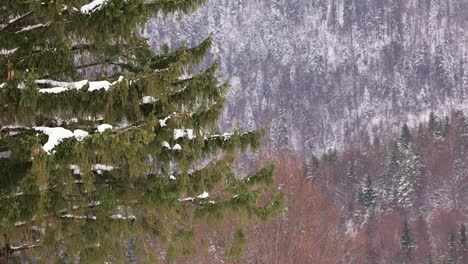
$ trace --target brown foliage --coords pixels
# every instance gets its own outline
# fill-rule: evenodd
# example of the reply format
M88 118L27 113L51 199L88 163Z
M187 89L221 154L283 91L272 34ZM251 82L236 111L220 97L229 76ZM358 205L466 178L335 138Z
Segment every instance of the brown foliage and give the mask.
M305 179L304 158L285 152L278 154L277 182L286 193L285 211L281 217L273 220L266 226L258 226L250 235L247 258L249 263L324 263L341 263L344 256L345 246L349 239L340 229L341 214L339 208L333 205L326 192L321 189L320 183L310 181Z

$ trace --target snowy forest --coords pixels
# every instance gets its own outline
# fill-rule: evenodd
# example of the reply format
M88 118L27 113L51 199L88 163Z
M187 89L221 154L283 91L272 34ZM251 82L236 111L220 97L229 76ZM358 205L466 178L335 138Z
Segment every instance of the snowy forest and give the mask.
M306 263L468 264L468 0L7 0L0 0L0 263Z
M160 48L157 42L162 39L175 46L181 43L194 43L212 34L215 40L209 57L220 60L220 73L232 86L221 125L234 128L237 122L247 129L262 127L270 122L270 143L278 148L286 147L298 151L316 154L332 146L342 151L349 147L361 146L365 137L391 130L396 133L404 123L414 126L428 118L430 111L448 116L452 110L466 110L467 100L468 44L468 1L463 0L240 0L209 0L205 5L182 19L177 16L152 19L146 29L146 34L155 50Z

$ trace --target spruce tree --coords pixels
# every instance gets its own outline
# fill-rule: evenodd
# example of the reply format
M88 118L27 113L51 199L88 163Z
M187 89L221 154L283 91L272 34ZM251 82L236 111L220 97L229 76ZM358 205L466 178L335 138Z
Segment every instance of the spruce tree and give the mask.
M362 194L363 192L363 202L366 208L367 208L371 207L374 203L376 196L376 191L374 187L373 188L372 178L369 176L371 175L367 175L365 186L363 189Z
M466 233L466 228L464 224L462 223L460 228L459 237L459 241L460 245L465 246L467 245L467 241L468 241Z
M345 182L348 188L352 188L353 185L356 179L355 165L356 161L354 160L352 160L348 162L348 165L346 175Z
M386 169L388 177L392 179L390 191L390 201L391 201L405 208L411 208L420 196L421 192L423 175L425 166L423 157L419 153L415 153L412 147L410 146L405 147L403 143L395 143L392 149L388 156L387 169Z
M153 15L190 12L202 4L205 0L93 0L46 1L6 0L0 3L0 152L0 229L0 261L9 261L19 251L27 250L28 259L45 263L80 261L84 263L122 262L142 255L144 263L155 263L163 253L154 249L151 242L159 241L168 258L190 253L197 226L216 224L229 214L229 223L248 223L256 219L266 219L281 208L281 195L272 186L274 165L269 164L253 175L238 180L232 169L237 152L258 148L264 131L219 133L216 123L224 104L228 84L220 83L216 74L217 64L198 70L213 41L210 36L194 47L183 46L174 49L164 46L160 52L154 53L141 33L148 18Z
M451 232L449 236L448 242L447 251L444 262L444 264L456 264L457 262L456 253L455 236L453 232Z
M426 262L426 264L433 264L433 261L432 256L430 253L427 257Z
M313 157L309 160L307 160L306 167L306 179L313 180L314 180L318 173L320 166L320 162L318 158L314 155L311 156Z
M343 16L342 14L343 20L343 28L346 32L350 32L355 22L355 4L353 0L344 0L343 5Z
M436 130L438 125L438 121L436 116L434 112L431 112L429 117L428 126L429 130L434 133Z
M402 127L401 135L400 140L402 145L406 148L408 148L410 143L412 139L412 136L410 131L406 123Z
M411 263L413 253L414 249L414 242L411 236L411 230L409 224L406 219L404 220L402 231L401 242L400 246L401 250L402 262L405 263Z
M462 223L460 228L458 240L458 249L459 263L466 263L468 260L468 240L466 232L466 228L464 224Z

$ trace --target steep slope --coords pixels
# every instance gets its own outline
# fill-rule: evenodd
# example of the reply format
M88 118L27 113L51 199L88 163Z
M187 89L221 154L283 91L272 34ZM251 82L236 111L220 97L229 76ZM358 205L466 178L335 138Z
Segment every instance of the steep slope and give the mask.
M342 153L324 155L319 159L312 159L303 166L300 157L286 153L279 154L278 182L283 186L286 195L286 209L282 217L274 220L266 227L260 226L251 232L251 241L246 250L246 260L250 263L444 263L468 263L468 241L465 227L468 223L468 197L466 193L468 186L468 124L467 117L458 112L451 115L449 119L441 119L431 115L430 123L422 124L418 129L408 130L403 126L401 135L395 135L393 140L372 144Z
M229 98L229 105L224 115L223 127L234 127L238 121L245 128L263 126L271 120L270 139L275 146L288 147L310 153L323 151L331 146L339 148L361 145L367 136L390 130L397 131L402 123L416 124L432 111L448 113L453 109L466 109L468 86L468 26L468 2L464 0L442 1L413 0L407 1L357 0L260 0L256 1L238 0L208 0L207 5L187 18L174 17L156 18L146 27L146 35L155 43L163 39L173 48L184 42L195 43L212 33L216 39L212 51L212 58L218 58L221 63L220 75L233 85Z

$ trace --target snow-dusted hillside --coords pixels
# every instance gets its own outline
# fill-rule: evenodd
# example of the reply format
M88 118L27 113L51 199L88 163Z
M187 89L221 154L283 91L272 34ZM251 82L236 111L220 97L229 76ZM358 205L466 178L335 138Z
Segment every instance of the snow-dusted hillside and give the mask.
M286 146L309 152L315 152L332 147L340 148L360 144L366 139L367 130L372 140L373 134L388 130L397 131L404 122L416 125L420 120L427 119L431 111L447 113L453 109L467 108L468 98L468 0L441 1L405 0L382 1L378 0L208 0L206 5L188 17L172 17L153 19L146 28L145 33L154 44L163 39L175 48L180 42L197 43L212 33L215 37L215 43L212 49L213 58L219 58L221 62L220 75L231 82L232 88L229 97L229 104L223 117L223 126L234 127L238 121L244 128L263 127L269 120L271 129L270 140L277 146Z

